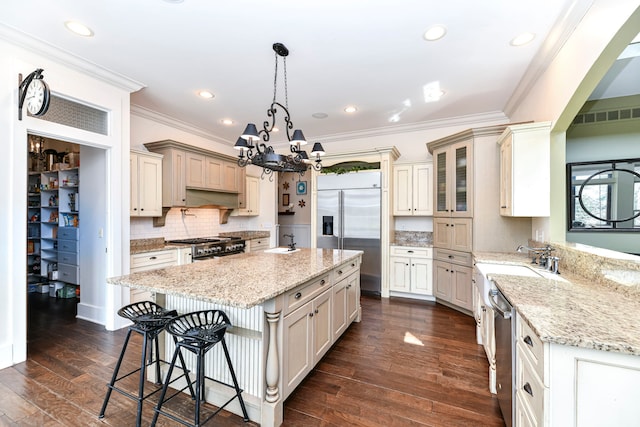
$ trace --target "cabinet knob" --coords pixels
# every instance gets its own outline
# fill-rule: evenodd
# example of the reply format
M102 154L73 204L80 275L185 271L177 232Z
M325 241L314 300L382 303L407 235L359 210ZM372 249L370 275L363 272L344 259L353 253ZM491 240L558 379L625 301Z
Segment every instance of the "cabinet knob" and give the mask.
M132 209L135 211L137 211L137 208Z
M414 251L412 250L408 250L407 253L414 253Z
M531 385L528 382L524 384L523 389L523 390L529 394L533 397L533 393Z
M297 299L301 298L302 294L299 292L297 292L294 297L296 299Z
M139 209L142 211L144 211L144 208Z
M314 312L316 314L318 314L318 309L315 309Z
M326 282L323 278L320 282L320 284L321 286L325 284ZM341 272L340 273L341 275Z
M309 312L309 317L313 317L314 315L314 314L312 311L310 314Z
M455 257L452 255L448 255L449 260L450 259L453 259Z
M454 227L454 224L449 225L452 227Z
M506 206L501 206L502 209L506 209L508 207Z
M531 337L527 335L523 340L525 343L531 347L533 347L533 343Z
M155 256L153 256L148 259L153 260L157 259L157 257Z
M452 270L449 271L453 274L455 272Z

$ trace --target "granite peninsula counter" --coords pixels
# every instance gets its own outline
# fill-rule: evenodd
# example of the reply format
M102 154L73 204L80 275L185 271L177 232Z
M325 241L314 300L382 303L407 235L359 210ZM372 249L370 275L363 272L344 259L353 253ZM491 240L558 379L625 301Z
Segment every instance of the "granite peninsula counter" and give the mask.
M264 426L279 426L283 419L283 401L306 376L320 359L353 321L360 321L360 275L361 251L302 248L294 252L284 253L253 252L142 272L108 279L109 284L146 290L155 293L157 302L169 309L175 309L180 313L210 309L221 309L227 313L234 327L228 331L227 340L233 362L250 418ZM229 391L213 382L207 382L207 401L215 405L223 403L230 397ZM213 350L206 375L228 383L226 370L219 368L222 364L217 351ZM173 353L174 347L172 340L165 340L161 352L165 359ZM241 414L239 406L235 401L227 407L232 413Z

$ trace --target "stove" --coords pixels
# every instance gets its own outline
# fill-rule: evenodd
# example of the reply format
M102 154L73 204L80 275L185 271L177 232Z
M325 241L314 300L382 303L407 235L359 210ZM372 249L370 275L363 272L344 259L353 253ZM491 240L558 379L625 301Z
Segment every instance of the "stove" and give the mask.
M239 237L224 237L214 236L209 237L182 239L168 241L168 243L175 244L180 244L191 245L192 251L192 260L195 261L243 253L245 249L245 240Z

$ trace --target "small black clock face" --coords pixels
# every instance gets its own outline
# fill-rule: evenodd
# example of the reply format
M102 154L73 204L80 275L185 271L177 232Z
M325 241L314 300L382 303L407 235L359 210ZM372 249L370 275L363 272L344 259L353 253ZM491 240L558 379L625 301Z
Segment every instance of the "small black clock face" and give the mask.
M43 115L47 111L49 103L49 90L45 82L40 79L33 79L27 88L25 100L27 109L30 114L36 116Z

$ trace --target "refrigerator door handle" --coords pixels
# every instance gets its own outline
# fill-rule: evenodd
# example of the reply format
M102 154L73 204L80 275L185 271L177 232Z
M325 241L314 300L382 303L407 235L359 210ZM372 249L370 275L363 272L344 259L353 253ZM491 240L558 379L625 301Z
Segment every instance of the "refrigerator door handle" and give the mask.
M338 194L339 206L338 208L339 214L338 247L340 249L344 249L344 240L343 242L344 236L344 191L340 190Z

